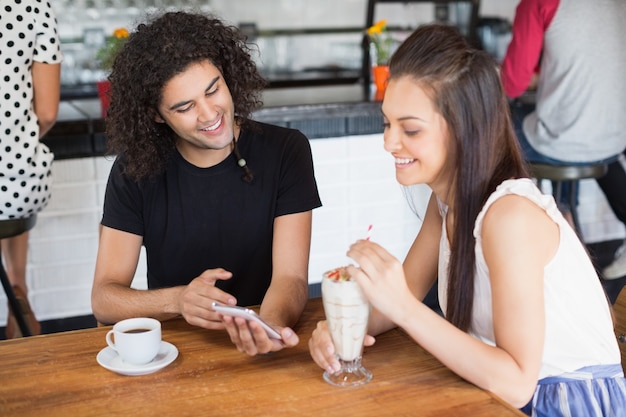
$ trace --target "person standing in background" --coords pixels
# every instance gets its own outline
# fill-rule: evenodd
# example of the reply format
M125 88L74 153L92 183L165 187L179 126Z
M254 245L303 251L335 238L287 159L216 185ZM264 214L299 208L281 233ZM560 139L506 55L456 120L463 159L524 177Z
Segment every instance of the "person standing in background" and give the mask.
M516 132L527 161L552 163L558 165L610 161L608 174L596 180L617 218L626 226L626 172L617 157L626 147L626 49L623 45L626 35L626 3L622 0L521 0L516 10L511 41L501 67L501 77L506 94L510 99L521 96L536 78L536 106L512 106ZM614 279L626 275L626 250L620 250L611 265L603 270L604 279Z
M0 189L2 197L0 208L0 220L27 217L42 210L50 201L52 177L51 168L54 156L40 140L52 127L56 121L60 98L60 72L62 57L56 19L49 0L3 0L0 12ZM28 245L28 232L0 241L7 274L18 299L23 299L28 308L26 319L33 334L40 334L40 326L28 304L27 294L26 273ZM10 310L6 328L6 337L10 339L22 335Z

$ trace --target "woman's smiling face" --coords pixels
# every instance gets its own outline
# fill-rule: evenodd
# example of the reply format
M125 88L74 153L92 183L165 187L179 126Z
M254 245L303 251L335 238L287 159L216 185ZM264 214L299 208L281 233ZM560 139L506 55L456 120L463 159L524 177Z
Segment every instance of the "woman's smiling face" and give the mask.
M162 92L162 98L159 108L159 114L156 118L157 122L165 123L173 130L177 137L176 145L182 156L192 164L202 167L212 166L220 162L230 154L233 137L238 135L238 128L235 124L234 105L230 92L219 69L207 60L190 65L186 70L175 76L164 85Z
M451 180L451 174L447 168L449 164L449 138L447 124L443 117L437 110L432 100L423 88L412 78L408 76L390 79L385 94L382 109L385 126L384 133L384 148L395 158L396 175L397 181L403 185L410 185L422 183L427 184L436 192L438 188L446 187L439 191L448 190Z

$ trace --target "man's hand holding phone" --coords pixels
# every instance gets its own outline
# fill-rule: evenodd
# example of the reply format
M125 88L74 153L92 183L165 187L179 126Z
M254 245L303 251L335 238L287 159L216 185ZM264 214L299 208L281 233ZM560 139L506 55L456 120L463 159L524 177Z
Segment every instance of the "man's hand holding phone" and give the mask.
M237 306L222 305L215 302L213 302L212 306L214 310L225 316L238 317L242 318L247 321L252 321L257 323L262 326L269 338L282 340L280 333L263 320L254 310L248 308Z
M293 330L287 327L279 328L274 328L260 318L253 310L236 306L228 306L215 303L212 306L214 310L220 314L226 329L232 341L236 346L238 350L252 356L259 354L264 354L281 350L287 347L291 347L295 346L299 343L299 339Z

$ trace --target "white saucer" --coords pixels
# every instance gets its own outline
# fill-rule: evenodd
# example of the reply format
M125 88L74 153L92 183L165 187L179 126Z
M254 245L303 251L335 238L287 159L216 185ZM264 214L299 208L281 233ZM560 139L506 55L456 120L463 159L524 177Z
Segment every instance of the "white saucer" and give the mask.
M163 341L157 355L152 361L144 365L134 365L128 364L122 361L117 352L108 346L100 351L97 356L97 362L103 367L109 370L123 375L134 376L149 374L158 371L171 363L178 357L178 350L173 344Z

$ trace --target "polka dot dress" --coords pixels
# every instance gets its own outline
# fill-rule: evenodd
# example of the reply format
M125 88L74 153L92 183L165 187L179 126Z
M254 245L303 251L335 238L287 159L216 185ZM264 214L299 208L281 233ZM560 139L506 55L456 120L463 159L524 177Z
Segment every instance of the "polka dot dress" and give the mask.
M45 145L39 142L39 130L36 116L33 109L33 85L31 71L33 61L58 65L62 59L58 34L56 28L56 20L48 0L1 0L0 5L0 220L23 217L39 211L46 206L50 198L52 177L51 170L53 155Z

